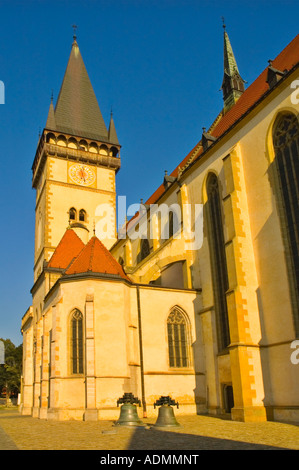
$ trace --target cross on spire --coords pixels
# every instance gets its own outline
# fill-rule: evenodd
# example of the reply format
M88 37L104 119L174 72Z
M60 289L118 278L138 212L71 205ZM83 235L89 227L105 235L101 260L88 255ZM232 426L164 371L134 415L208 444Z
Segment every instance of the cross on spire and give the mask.
M73 24L72 27L74 32L73 37L73 38L75 41L77 37L76 33L77 31L77 27L78 28L76 24Z

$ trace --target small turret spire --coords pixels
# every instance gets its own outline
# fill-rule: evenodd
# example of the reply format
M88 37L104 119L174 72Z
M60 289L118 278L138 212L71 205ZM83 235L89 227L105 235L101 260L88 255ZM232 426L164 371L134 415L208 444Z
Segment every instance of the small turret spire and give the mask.
M48 115L45 128L47 129L54 130L56 129L55 116L54 106L53 103L53 91L52 89L51 96L51 100Z
M224 33L224 75L223 79L222 86L224 105L224 112L228 111L237 101L241 95L244 91L244 85L245 81L241 77L233 51L230 41L229 37L226 30L226 26L224 22L224 18L222 17Z
M118 139L113 118L113 114L112 107L111 108L110 117L110 121L108 133L108 138L111 143L119 145Z

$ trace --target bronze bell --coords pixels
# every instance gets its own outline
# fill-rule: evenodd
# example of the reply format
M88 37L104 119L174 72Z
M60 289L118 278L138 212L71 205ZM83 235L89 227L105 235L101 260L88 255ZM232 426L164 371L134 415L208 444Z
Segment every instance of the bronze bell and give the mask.
M172 405L176 405L178 409L179 405L178 403L177 403L168 396L161 396L159 400L157 400L154 404L154 409L156 406L160 406L157 420L154 426L157 427L179 427L180 425L177 421L174 415L174 411L173 410Z
M117 407L121 403L123 403L120 410L120 416L118 420L113 425L126 426L144 426L143 422L138 417L136 404L142 405L139 399L134 397L132 393L125 393L122 398L117 399Z

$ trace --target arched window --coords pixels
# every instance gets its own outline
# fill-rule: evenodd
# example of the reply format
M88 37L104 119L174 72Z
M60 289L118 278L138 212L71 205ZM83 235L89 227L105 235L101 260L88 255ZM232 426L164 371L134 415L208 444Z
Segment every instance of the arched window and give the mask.
M118 149L116 147L112 147L110 148L110 152L109 154L114 157L117 157L118 153Z
M230 340L227 305L226 298L226 292L228 289L228 279L226 257L223 230L218 179L214 172L207 177L207 209L208 231L208 237L210 252L211 265L214 299L218 341L218 346L219 350L223 350L229 345Z
M175 209L169 211L169 218L168 222L169 234L169 238L176 235L180 228L180 215Z
M79 221L84 222L86 221L86 211L83 209L82 208L79 212Z
M77 214L77 212L75 208L70 208L69 213L69 220L76 220Z
M177 307L175 307L168 316L167 321L168 346L169 356L169 367L190 367L189 350L189 339L188 324L185 316L181 310Z
M150 246L149 241L146 237L145 239L141 239L140 250L138 262L139 262L146 258L150 253Z
M289 113L280 117L273 129L273 142L275 153L275 160L278 176L282 208L281 214L283 230L286 240L287 262L294 306L295 316L295 326L298 334L299 332L299 317L298 313L299 299L299 126L297 118L294 114Z
M77 309L72 312L71 318L71 366L72 374L83 374L83 316L81 312Z

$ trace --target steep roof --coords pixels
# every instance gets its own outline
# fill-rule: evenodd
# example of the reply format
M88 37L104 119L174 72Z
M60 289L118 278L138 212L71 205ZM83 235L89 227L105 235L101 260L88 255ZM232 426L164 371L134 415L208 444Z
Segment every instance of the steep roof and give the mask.
M119 144L118 140L115 126L113 118L113 115L111 111L111 116L110 121L108 134L109 140L109 142L119 145Z
M51 258L48 263L47 267L52 268L66 269L70 264L79 254L85 246L82 240L78 236L72 229L67 229L61 240L55 250Z
M240 97L236 104L225 114L219 119L210 134L217 139L225 133L257 103L269 90L269 87L267 81L266 82L268 66L244 92ZM299 33L272 62L273 67L281 71L290 70L299 62ZM182 169L190 160L195 161L204 152L200 140L182 161L172 172L170 176L177 177L180 169ZM162 183L144 204L152 204L164 193L165 189Z
M269 87L267 81L267 76L268 66L245 91L234 106L222 118L215 127L211 133L214 137L218 138L222 135L253 106L263 97L263 95L269 91ZM299 62L299 33L280 54L273 60L272 65L277 69L282 71L286 70L290 70Z
M216 140L226 133L240 119L269 91L269 86L267 82L267 78L268 66L244 92L233 107L226 113L221 112L218 116L214 125L210 133ZM272 62L272 66L281 71L290 70L299 62L299 33ZM203 152L201 139L172 172L170 176L177 178L180 172L189 166L190 164L199 159ZM163 182L148 199L144 204L149 205L156 203L159 198L163 195L166 190ZM139 213L137 213L127 222L127 226L138 218Z
M46 124L46 128L51 130L55 130L56 128L55 117L55 113L53 103L53 99L51 96L51 100L48 115Z
M102 274L115 276L130 281L124 272L122 266L119 264L108 250L96 236L93 236L89 241L84 248L74 260L65 272L65 275L69 275L87 273Z
M83 61L76 39L74 39L68 63L55 108L55 121L56 129L51 129L81 137L104 141L108 141L108 132L104 121L90 80Z
M229 76L233 76L235 72L239 73L239 72L236 60L233 51L229 37L226 30L224 30L224 73L228 74Z

